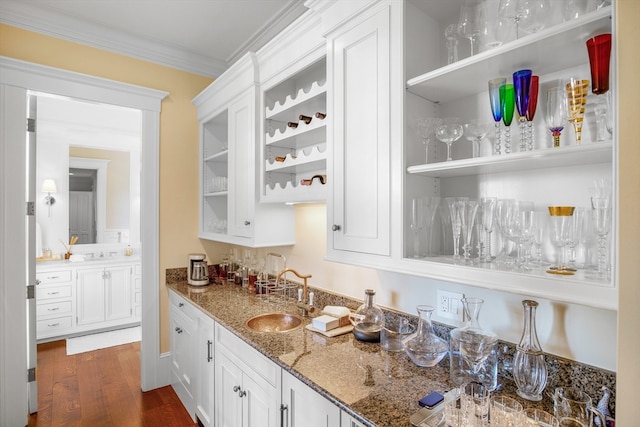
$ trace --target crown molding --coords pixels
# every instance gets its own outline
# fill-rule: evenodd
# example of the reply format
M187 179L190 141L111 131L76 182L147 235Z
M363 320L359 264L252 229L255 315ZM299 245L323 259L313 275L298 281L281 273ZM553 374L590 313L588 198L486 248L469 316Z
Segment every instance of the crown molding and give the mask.
M277 14L276 18L263 26L225 61L205 56L178 46L173 46L111 30L102 26L98 26L52 11L43 9L29 3L12 0L3 0L0 4L0 23L120 54L201 75L217 79L229 66L248 51L256 50L269 40L305 11L304 3L298 0L292 0Z

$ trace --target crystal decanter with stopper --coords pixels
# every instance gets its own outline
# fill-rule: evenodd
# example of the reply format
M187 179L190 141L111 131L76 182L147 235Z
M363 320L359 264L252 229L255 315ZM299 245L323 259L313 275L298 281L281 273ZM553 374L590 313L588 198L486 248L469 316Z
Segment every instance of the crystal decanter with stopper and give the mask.
M484 300L477 298L462 298L467 323L462 327L452 330L450 336L450 377L453 383L459 386L471 382L478 382L491 392L497 388L497 372L498 360L496 348L497 335L490 331L482 329L479 323L479 315Z
M524 327L523 334L517 347L513 363L513 376L517 386L517 394L525 399L533 401L540 401L542 398L542 394L547 382L547 369L544 354L539 343L536 330L535 315L538 302L531 300L523 300L522 302L524 309Z
M416 333L409 337L405 341L405 351L413 363L422 367L430 367L434 366L441 361L447 353L448 349L445 341L434 334L433 326L431 322L431 316L435 308L428 305L418 305L417 309L419 317L419 321Z
M356 339L367 342L380 342L380 330L385 324L385 317L383 311L372 301L375 295L375 291L371 289L366 289L364 302L351 317L354 325L353 333Z

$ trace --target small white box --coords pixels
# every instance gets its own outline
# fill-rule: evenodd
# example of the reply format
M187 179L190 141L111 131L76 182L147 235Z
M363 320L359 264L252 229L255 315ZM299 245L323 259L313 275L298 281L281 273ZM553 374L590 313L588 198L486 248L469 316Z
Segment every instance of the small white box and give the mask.
M313 327L321 331L328 331L337 328L339 325L339 319L328 315L322 315L312 319L312 323Z

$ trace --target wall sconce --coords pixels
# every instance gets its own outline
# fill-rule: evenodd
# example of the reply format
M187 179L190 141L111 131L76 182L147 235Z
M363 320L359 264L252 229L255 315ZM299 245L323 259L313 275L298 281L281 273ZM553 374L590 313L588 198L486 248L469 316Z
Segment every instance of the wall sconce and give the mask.
M55 198L50 194L57 193L57 189L54 179L44 179L42 187L41 192L48 194L45 198L45 203L48 207L48 216L51 217L51 207L55 202Z

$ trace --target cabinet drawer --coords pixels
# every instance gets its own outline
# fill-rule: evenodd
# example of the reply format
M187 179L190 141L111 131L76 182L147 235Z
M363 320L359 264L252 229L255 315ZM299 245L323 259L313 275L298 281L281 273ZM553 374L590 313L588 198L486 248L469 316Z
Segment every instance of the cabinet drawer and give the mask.
M259 352L227 329L216 323L215 328L216 349L219 349L231 355L234 359L242 362L253 371L273 386L276 387L278 382L280 368L273 362Z
M72 324L72 316L65 316L67 317L53 318L54 319L41 320L37 322L37 332L38 336L48 334L53 331L67 329L71 328Z
M191 303L179 295L172 291L169 292L170 300L171 304L180 312L184 314L192 320L198 315L198 309Z
M71 285L67 285L63 286L52 286L42 287L40 286L36 287L36 300L43 300L59 298L67 298L72 296L72 289Z
M72 310L72 305L71 301L62 301L58 302L43 304L38 304L36 310L37 316L39 317L56 315L71 314Z
M60 283L67 282L71 282L72 276L72 270L58 270L60 271L40 272L36 272L36 279L39 280L41 285Z

